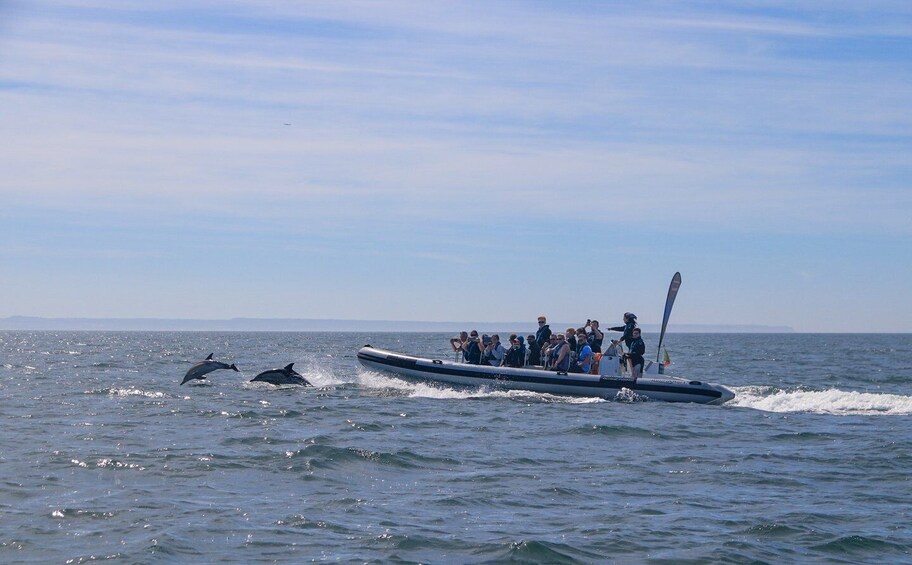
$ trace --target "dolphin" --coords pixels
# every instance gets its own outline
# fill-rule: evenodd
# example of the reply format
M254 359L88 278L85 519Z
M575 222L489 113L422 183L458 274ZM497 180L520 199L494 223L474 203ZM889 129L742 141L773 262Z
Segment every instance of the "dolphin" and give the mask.
M221 369L230 369L235 371L239 371L237 367L233 364L228 364L212 360L213 354L211 353L204 361L194 364L188 371L180 384L182 385L189 381L197 379L202 380L206 379L206 375L213 371Z
M288 384L306 386L313 386L300 374L293 370L293 362L281 369L277 368L261 372L249 382L265 382L277 385L284 385Z

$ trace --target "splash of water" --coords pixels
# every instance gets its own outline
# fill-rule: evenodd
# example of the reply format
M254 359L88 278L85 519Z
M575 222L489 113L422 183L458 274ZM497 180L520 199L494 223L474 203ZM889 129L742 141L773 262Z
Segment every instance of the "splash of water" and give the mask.
M881 393L871 393L833 389L819 391L783 390L766 387L735 387L736 398L725 405L751 408L776 413L802 412L837 415L912 415L912 396Z
M360 370L359 375L359 381L361 385L369 388L390 389L400 391L406 396L418 398L451 399L504 398L516 400L528 400L540 402L557 402L582 404L605 401L601 398L593 397L575 397L563 396L520 390L503 390L484 388L453 388L441 383L411 382L367 370Z
M140 396L150 398L164 398L168 395L159 391L145 390L134 387L130 387L128 388L113 388L108 390L109 396L116 397L121 397Z

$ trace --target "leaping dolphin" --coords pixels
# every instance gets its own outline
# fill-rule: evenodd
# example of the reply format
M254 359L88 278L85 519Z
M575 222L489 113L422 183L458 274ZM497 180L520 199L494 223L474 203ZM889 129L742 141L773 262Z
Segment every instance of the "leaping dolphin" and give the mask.
M235 371L239 371L237 367L233 364L228 364L212 360L213 355L211 352L208 357L203 361L196 364L191 367L186 374L183 380L180 384L182 385L191 380L205 380L207 374L213 371L221 369L230 369Z
M293 370L294 363L291 363L280 369L277 368L261 372L249 382L266 382L275 385L284 385L288 384L306 386L313 386L300 374Z

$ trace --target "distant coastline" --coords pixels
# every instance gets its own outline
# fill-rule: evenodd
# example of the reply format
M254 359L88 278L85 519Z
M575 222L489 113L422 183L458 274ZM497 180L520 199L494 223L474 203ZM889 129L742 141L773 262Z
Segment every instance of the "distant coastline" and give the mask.
M460 330L476 329L483 332L522 331L532 333L534 329L534 320L522 322L454 322L359 320L242 318L205 320L201 319L116 318L50 318L19 316L0 318L0 330L37 330L60 331L74 330L93 331L299 331L372 332L388 331L407 332L433 332L454 333ZM676 324L672 323L667 330L674 333L793 333L793 328L786 326L703 324ZM645 323L640 325L645 332L658 332L661 325ZM554 322L550 327L564 329L579 322Z

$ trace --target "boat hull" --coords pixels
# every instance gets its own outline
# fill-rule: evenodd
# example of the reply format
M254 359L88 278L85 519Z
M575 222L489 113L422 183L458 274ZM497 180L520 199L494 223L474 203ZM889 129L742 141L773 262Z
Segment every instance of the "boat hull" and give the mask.
M421 358L366 346L358 351L358 361L368 369L386 372L416 380L440 382L469 387L486 387L509 390L525 390L543 393L613 399L624 389L630 390L639 396L654 400L673 402L693 402L705 404L719 404L734 398L734 394L724 386L672 377L644 375L635 381L631 378L555 372L531 368L497 367L456 363L434 359Z

